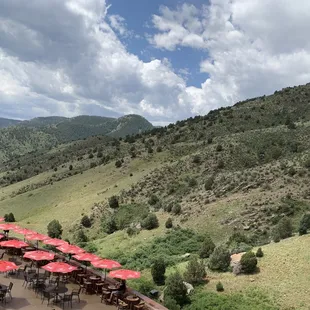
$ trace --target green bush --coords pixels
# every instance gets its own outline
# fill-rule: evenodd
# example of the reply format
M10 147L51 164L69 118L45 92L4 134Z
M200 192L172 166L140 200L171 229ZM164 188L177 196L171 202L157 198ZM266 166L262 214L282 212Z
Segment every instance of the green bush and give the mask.
M149 205L153 206L157 204L159 202L159 198L154 194L152 194L148 201Z
M273 239L274 241L284 239L292 236L293 228L291 219L287 217L283 217L274 228L273 231Z
M165 283L165 278L166 266L165 262L163 258L159 258L154 261L154 262L151 269L151 272L154 283L155 283L158 285L164 285Z
M165 296L167 296L174 300L175 300L178 305L182 306L187 303L188 299L187 298L187 289L183 282L183 279L181 275L177 272L173 274L172 274L167 278L166 283Z
M154 290L154 285L151 281L144 278L139 278L141 279L133 280L131 281L130 286L134 289L138 291L142 294L150 297L150 292L153 288Z
M120 168L122 165L122 161L121 160L117 160L115 163L115 167L118 168Z
M117 209L119 207L119 203L118 198L117 196L113 196L109 198L109 207L113 209Z
M196 164L200 164L201 162L201 156L199 155L194 155L192 162Z
M213 252L210 256L208 266L211 270L220 271L227 271L228 267L229 267L231 258L230 257L230 253L226 247L222 246L219 246L215 248Z
M191 177L188 181L189 188L190 187L194 187L198 185L198 183L196 179L192 178Z
M220 282L219 281L216 285L216 290L219 292L223 292L224 291L224 287L222 283Z
M223 149L222 145L218 144L216 148L216 150L217 152L221 152Z
M205 185L205 190L211 190L214 183L214 177L210 177L210 178L206 180Z
M248 274L252 273L256 271L257 261L257 259L255 255L252 251L249 251L242 255L242 256L240 261L242 269L242 272Z
M114 217L110 217L112 218L108 218L105 222L103 226L104 230L107 234L111 234L118 230L118 228Z
M147 217L149 213L148 207L146 205L140 204L130 204L126 205L122 205L120 206L119 207L114 214L115 221L118 228L120 230L127 228L133 223L136 224Z
M10 214L5 214L4 217L5 222L15 222L15 218L13 213L8 213Z
M310 213L305 213L307 214L304 214L300 221L299 228L299 235L302 235L307 233L307 231L310 227Z
M150 214L143 220L141 224L142 228L149 230L151 230L155 228L159 227L159 223L158 219L156 215L152 213L153 214Z
M181 212L181 205L177 203L172 207L172 210L171 210L174 215L179 215Z
M164 305L167 309L172 310L179 310L181 309L179 305L178 305L176 301L168 296L166 297L165 295L164 304Z
M84 227L89 228L90 228L92 224L90 218L86 215L84 215L81 220L81 223Z
M62 227L59 221L54 219L48 224L47 229L48 236L52 238L61 238L62 232Z
M261 247L259 248L258 249L256 253L256 257L259 257L260 258L264 256L264 254Z
M193 284L193 285L202 283L204 279L206 276L206 270L204 262L202 260L198 260L197 256L193 256L188 263L184 276L185 281L190 283Z
M169 229L173 227L173 223L171 218L168 218L165 224L165 226L168 230Z
M213 252L215 248L215 245L210 236L207 236L204 241L201 247L199 255L200 255L200 258L209 258L209 257Z
M78 243L85 243L89 240L88 239L84 231L85 230L79 229L77 232L76 236L75 237L75 241Z

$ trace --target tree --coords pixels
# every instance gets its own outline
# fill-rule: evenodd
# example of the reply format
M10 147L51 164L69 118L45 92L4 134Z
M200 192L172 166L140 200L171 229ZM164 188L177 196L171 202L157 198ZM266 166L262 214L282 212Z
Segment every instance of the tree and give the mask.
M287 217L283 217L274 228L273 231L273 237L274 241L276 241L287 238L292 236L293 228L291 219Z
M13 213L8 213L10 214L5 214L4 217L5 222L15 222L15 218Z
M210 236L207 236L202 244L199 255L200 255L200 258L208 258L213 252L215 248L215 245Z
M166 296L164 300L164 305L167 309L172 310L179 310L181 309L179 305L178 305L176 301L168 296Z
M54 219L49 223L47 227L48 235L49 237L54 238L61 238L62 232L63 232L62 227L59 221Z
M151 272L154 283L158 285L164 285L165 283L165 278L166 266L165 262L163 258L157 258L159 259L155 260L153 266L152 264Z
M192 159L193 163L198 164L202 163L201 162L201 156L199 155L194 155L193 160Z
M109 198L109 204L110 208L115 209L117 209L119 207L119 203L118 198L117 196L113 196Z
M159 227L159 222L157 216L153 213L151 214L150 214L142 221L141 226L146 229L148 230L152 230L153 229Z
M168 230L169 229L173 227L173 223L171 218L168 218L165 224L165 226Z
M230 253L226 247L222 246L219 246L215 248L213 252L210 256L208 265L211 270L222 271L227 271L228 267L229 267L231 258L230 257Z
M242 269L243 272L249 274L249 273L253 273L256 269L257 263L257 259L255 255L252 251L249 251L242 255L242 256L240 261Z
M165 295L166 299L168 297L176 301L177 304L181 306L185 304L187 301L187 289L184 283L182 276L177 272L172 274L167 278L166 283Z
M115 163L116 168L120 168L122 165L122 161L121 160L117 160Z
M86 215L84 215L81 220L81 223L84 227L89 228L90 228L92 224L90 218Z
M69 167L70 172L73 168L73 165L71 164Z
M191 260L188 263L187 268L184 274L184 278L186 282L188 282L192 284L198 284L202 282L206 275L205 265L203 261L199 261L197 257L198 256L193 256Z
M223 292L224 290L223 284L220 282L219 281L216 285L216 290L219 292Z
M148 201L148 203L152 206L158 203L159 202L159 198L154 194L152 194Z
M177 203L178 204L175 204L172 208L172 210L171 210L173 214L178 215L181 213L181 205Z
M206 180L205 185L205 190L211 190L214 182L214 177L210 177L210 178Z
M75 237L77 243L85 243L89 240L88 239L84 231L85 230L79 229L76 235L76 239Z
M111 234L118 230L118 228L115 220L114 217L112 217L108 219L105 224L105 229L104 229L107 234Z
M256 257L259 257L260 258L264 256L264 254L261 247L259 248L258 249L256 253Z
M310 227L310 213L305 213L307 214L304 214L300 221L299 228L299 235L302 235L307 233L307 231Z

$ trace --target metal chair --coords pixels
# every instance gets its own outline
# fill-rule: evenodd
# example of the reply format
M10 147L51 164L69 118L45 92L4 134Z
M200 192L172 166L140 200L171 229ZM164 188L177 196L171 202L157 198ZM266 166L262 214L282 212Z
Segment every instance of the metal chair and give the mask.
M10 298L10 300L12 300L12 296L11 292L12 292L13 283L11 282L10 282L8 287L6 291L6 296L7 294Z
M47 306L48 306L51 300L55 299L56 295L55 293L51 293L46 291L43 291L41 304L43 304L45 299L46 301L47 299Z
M73 289L71 293L72 297L73 300L73 296L76 296L78 299L79 304L80 302L80 295L82 288L83 287L79 287L79 289Z
M72 294L66 294L61 298L61 302L64 310L65 304L66 303L68 303L68 306L70 303L72 309L72 296L73 298Z

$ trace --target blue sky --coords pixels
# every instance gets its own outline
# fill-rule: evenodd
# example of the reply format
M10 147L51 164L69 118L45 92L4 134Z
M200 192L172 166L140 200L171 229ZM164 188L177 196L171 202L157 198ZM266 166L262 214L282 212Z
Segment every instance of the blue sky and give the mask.
M206 51L203 51L186 47L180 47L174 51L169 51L162 49L158 49L149 44L145 35L154 35L157 31L151 27L151 19L153 14L159 14L159 10L160 6L166 6L172 9L174 9L184 3L192 4L199 8L201 8L203 4L207 4L208 1L198 0L185 1L169 0L111 0L107 3L110 4L109 13L120 15L125 18L128 29L139 35L139 38L121 38L128 48L129 51L134 54L144 61L147 62L154 58L162 59L163 58L167 58L177 72L184 69L190 73L186 76L188 85L200 87L201 83L205 81L208 76L206 73L201 73L199 64L206 58Z
M230 105L247 98L270 94L284 87L310 83L310 43L307 38L310 27L310 0L293 1L283 0L82 0L30 0L0 0L0 117L27 119L35 117L57 115L71 117L83 114L109 116L121 116L127 114L140 114L158 126L197 115L205 115L211 110Z

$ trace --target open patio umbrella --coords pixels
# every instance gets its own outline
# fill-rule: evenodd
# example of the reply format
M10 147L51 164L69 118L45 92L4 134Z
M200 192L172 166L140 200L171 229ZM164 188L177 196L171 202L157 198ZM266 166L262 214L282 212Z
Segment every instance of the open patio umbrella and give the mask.
M23 228L19 227L14 229L13 228L14 232L24 235L31 234L36 234L38 233L34 231L26 228Z
M13 230L19 228L19 226L15 224L7 223L2 223L4 224L0 224L0 230L9 231L9 230Z
M26 242L14 239L12 240L4 241L0 242L0 246L6 247L17 248L21 248L30 246L26 243Z
M28 240L30 240L37 241L37 249L38 247L38 241L43 241L44 240L49 239L49 237L48 236L43 234L36 233L34 234L28 234L24 237Z
M4 217L0 217L0 221L2 222L6 220L5 219Z
M81 248L77 246L68 244L66 244L58 247L57 248L58 250L64 253L69 254L80 254L85 252L86 251Z
M55 256L53 253L51 253L44 251L39 250L35 251L30 251L25 253L23 257L26 258L36 261L40 261L45 260L43 261L53 260ZM37 262L38 274L39 272L39 266Z
M77 267L75 267L66 263L62 262L52 262L42 267L42 268L50 272L57 273L69 273L75 270L77 270Z
M132 279L136 279L141 277L141 273L136 271L123 269L119 269L121 270L116 270L109 272L109 277L114 278L116 278L124 280Z
M0 234L0 240L6 237L5 236L4 234Z
M91 264L96 268L104 269L105 271L105 278L106 276L106 270L110 270L116 268L120 268L121 266L121 264L116 261L105 259L100 260L92 261Z
M9 271L18 269L18 267L15 263L8 261L0 261L0 272L7 272Z
M75 255L72 257L76 259L76 260L83 261L87 261L91 262L101 260L101 258L94 254L90 253L83 253Z
M43 241L44 244L53 246L58 247L64 245L68 245L68 242L65 241L60 239L55 238L52 238L44 240Z

